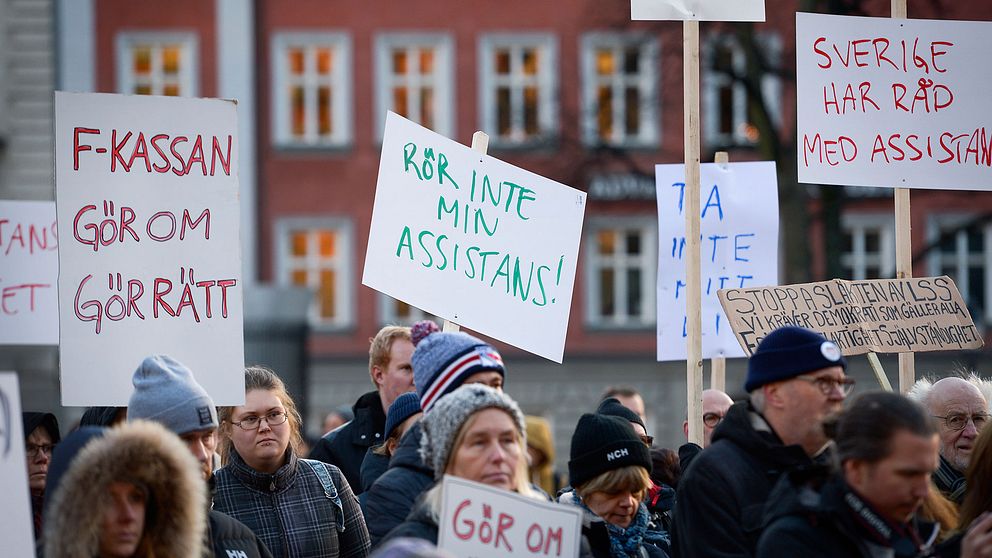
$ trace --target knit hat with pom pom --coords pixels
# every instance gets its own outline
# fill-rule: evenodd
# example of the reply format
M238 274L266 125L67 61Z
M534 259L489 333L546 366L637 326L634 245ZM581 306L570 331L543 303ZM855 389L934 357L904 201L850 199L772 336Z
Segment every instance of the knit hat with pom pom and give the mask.
M433 321L425 320L412 325L411 337L415 347L412 360L415 387L424 413L429 413L438 399L461 386L464 379L479 372L494 371L505 377L505 368L501 357L495 348L472 336L462 332L442 332Z

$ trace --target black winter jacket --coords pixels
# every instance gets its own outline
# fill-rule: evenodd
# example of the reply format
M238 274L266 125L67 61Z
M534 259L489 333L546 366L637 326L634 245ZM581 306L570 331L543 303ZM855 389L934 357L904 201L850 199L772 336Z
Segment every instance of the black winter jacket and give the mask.
M238 556L242 558L272 558L271 554L265 545L259 540L252 530L239 521L221 512L214 510L210 510L208 516L209 521L207 537L214 556L218 558L228 558L232 556Z
M386 418L379 393L374 390L361 396L353 407L355 419L328 433L320 439L307 457L337 466L358 495L362 487L360 472L367 450L372 446L383 442Z
M919 545L914 539L931 544L937 533L935 524L919 521L907 526L894 526L882 520L883 529L892 529L888 544L870 534L879 532L864 527L849 504L845 500L851 491L839 475L830 476L824 471L798 471L783 475L768 499L764 519L765 526L757 550L758 558L775 558L783 556L801 556L805 558L872 558L883 556L898 558L912 558L932 556L930 544ZM854 499L855 504L860 506L864 503L859 499ZM867 512L876 519L881 519L872 512Z
M373 546L377 545L386 534L405 520L412 510L420 494L434 483L433 470L422 462L419 451L422 429L419 420L405 433L389 463L389 468L371 487L365 496L365 516Z
M438 541L439 534L437 521L430 512L429 507L422 499L418 499L417 503L406 519L397 525L384 536L381 542L384 543L391 539L400 538L415 538L425 540L436 545Z
M761 533L763 505L782 472L815 465L799 445L785 446L760 415L746 401L733 405L713 434L711 445L696 456L680 480L674 512L674 527L673 540L676 550L673 554L681 558L716 557L753 557Z

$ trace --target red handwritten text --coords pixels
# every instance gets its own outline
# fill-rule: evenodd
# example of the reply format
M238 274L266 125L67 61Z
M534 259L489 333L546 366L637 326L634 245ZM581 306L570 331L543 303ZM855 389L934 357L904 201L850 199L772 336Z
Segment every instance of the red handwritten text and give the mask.
M230 176L230 169L233 135L205 137L200 134L171 136L163 133L111 129L109 135L109 142L99 146L93 145L101 142L107 142L107 133L97 128L75 127L73 131L73 169L79 171L83 154L90 152L100 155L109 155L109 171L113 173L120 169L124 172L141 169L148 173L173 173L178 176L185 176L197 171L203 176L214 176L219 166L224 175ZM87 136L101 136L96 138Z

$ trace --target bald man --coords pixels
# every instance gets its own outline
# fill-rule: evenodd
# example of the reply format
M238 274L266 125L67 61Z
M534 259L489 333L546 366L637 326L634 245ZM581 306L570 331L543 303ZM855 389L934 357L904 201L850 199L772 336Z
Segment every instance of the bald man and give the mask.
M704 448L709 446L714 428L719 424L733 403L733 401L725 392L714 389L707 389L702 392L702 408L704 428L703 435L703 446ZM683 424L684 434L688 440L689 427L687 419Z
M966 491L964 474L967 469L976 439L989 418L989 404L979 388L971 381L957 377L948 377L931 384L925 380L918 381L909 395L922 403L937 422L940 439L940 467L933 476L933 481L945 496L960 505Z

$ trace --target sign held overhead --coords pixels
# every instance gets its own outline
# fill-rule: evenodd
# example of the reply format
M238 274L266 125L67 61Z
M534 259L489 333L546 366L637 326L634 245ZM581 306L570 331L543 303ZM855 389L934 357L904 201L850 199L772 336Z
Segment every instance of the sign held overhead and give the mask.
M363 284L437 316L557 362L562 360L586 197L584 193L473 150L392 113L387 114L370 233L363 275Z
M631 20L693 20L716 21L765 21L765 11L764 0L631 0Z
M836 343L845 355L857 355L869 352L894 353L973 349L981 348L984 343L954 282L947 276L934 277L851 281L835 279L830 281L770 287L719 290L718 296L741 346L750 355L764 337L774 329L788 325L798 326L817 331Z
M60 362L63 406L125 406L132 391L131 376L145 356L165 353L186 364L218 405L236 405L244 402L242 287L236 102L223 100L56 92L56 198L60 244L59 255Z
M54 202L0 201L0 344L57 345L59 341L57 285L58 273L58 235Z
M981 190L992 190L992 116L987 107L988 90L992 87L992 72L977 71L975 60L983 60L992 48L992 23L855 17L797 13L798 177L800 182L885 187Z

